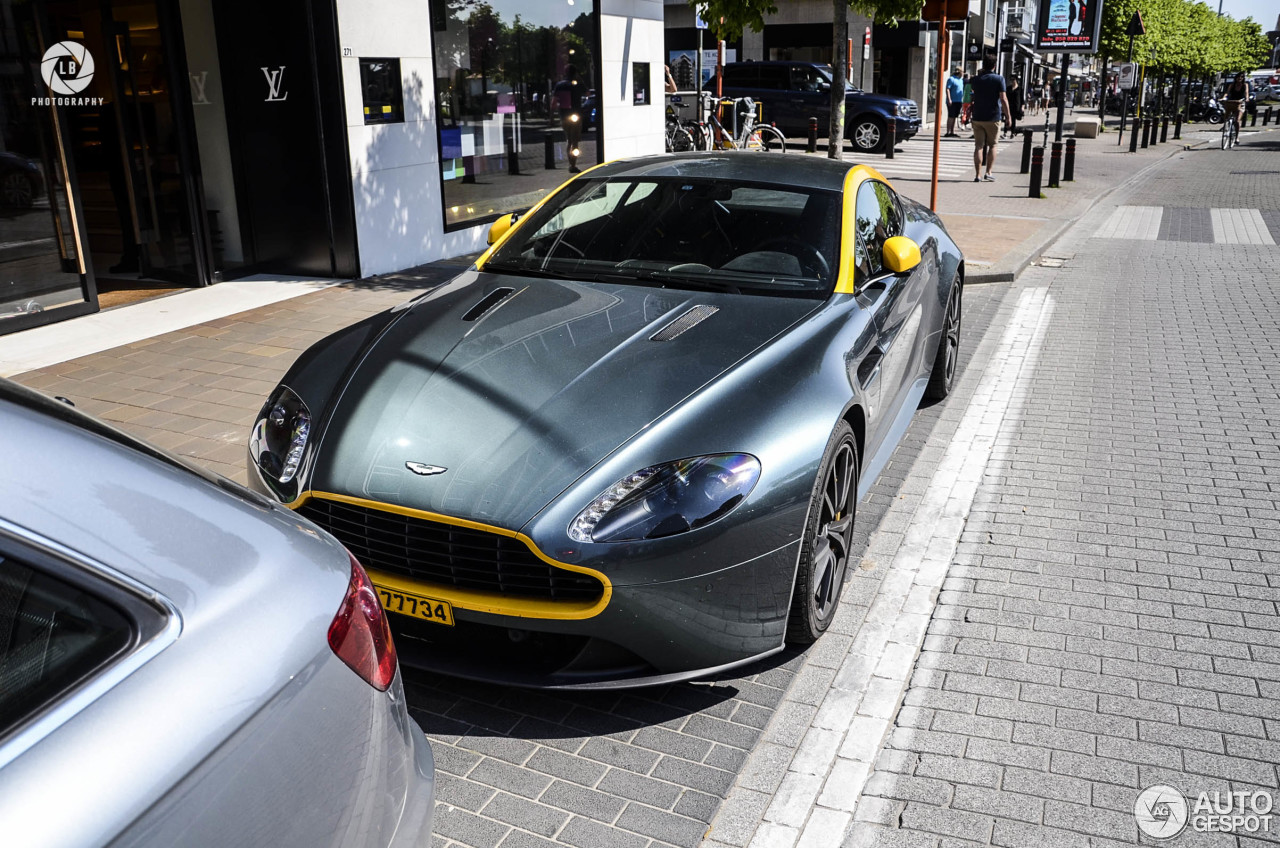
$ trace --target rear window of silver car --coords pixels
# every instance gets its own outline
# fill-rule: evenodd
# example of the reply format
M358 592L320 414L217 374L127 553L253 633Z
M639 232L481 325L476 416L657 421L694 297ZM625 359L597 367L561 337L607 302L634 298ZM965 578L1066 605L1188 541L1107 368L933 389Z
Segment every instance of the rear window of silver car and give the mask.
M678 178L579 179L558 193L504 242L486 264L485 270L541 276L785 296L824 296L832 290L837 271L841 196L839 192L761 184Z
M0 739L43 709L88 675L125 650L135 639L130 620L119 610L85 590L0 553Z

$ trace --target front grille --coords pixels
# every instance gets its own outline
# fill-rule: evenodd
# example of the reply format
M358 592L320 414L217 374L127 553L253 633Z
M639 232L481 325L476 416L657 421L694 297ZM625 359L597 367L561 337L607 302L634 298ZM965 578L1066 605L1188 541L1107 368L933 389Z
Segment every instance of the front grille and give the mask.
M511 596L559 601L592 601L602 596L603 585L591 576L548 565L519 540L483 531L320 498L310 498L297 512L332 533L367 567L431 584L496 593Z
M910 119L918 118L919 115L918 110L918 105L913 101L908 101L906 108L906 117Z

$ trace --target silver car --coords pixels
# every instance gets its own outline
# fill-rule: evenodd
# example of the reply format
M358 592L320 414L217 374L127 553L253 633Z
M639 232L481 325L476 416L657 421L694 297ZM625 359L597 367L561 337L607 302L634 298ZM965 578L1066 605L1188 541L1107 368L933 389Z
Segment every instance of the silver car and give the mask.
M429 846L434 788L433 760L426 738L407 713L395 650L377 597L361 566L333 538L286 510L224 479L191 470L178 461L62 404L0 379L0 832L5 845L76 846Z

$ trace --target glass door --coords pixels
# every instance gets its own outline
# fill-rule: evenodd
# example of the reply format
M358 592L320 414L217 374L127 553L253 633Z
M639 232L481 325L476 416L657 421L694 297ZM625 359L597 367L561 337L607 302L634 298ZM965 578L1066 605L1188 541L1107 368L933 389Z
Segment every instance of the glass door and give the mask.
M82 215L69 190L74 172L68 157L62 107L49 105L50 90L41 77L41 60L50 44L31 0L0 0L0 43L5 44L6 61L0 63L0 334L95 310L97 301L89 265L82 249Z
M114 109L104 109L103 132L105 145L114 146L119 160L107 164L116 172L111 186L118 205L125 200L128 214L120 215L120 261L106 267L107 275L129 275L193 285L204 283L194 203L190 188L186 138L175 96L175 79L185 79L172 64L181 59L180 33L173 24L172 4L153 0L100 0Z

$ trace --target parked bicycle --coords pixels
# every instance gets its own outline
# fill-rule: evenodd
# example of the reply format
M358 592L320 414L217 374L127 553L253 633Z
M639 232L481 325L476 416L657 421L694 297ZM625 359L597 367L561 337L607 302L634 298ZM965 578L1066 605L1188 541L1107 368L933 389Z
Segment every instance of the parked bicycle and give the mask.
M741 114L741 124L738 128L736 134L726 129L714 111L708 119L711 127L712 145L717 149L735 149L786 152L786 138L777 128L770 124L758 123L758 107L755 101L749 97L740 98L726 98L719 101L720 108L728 106L733 107L735 118Z

